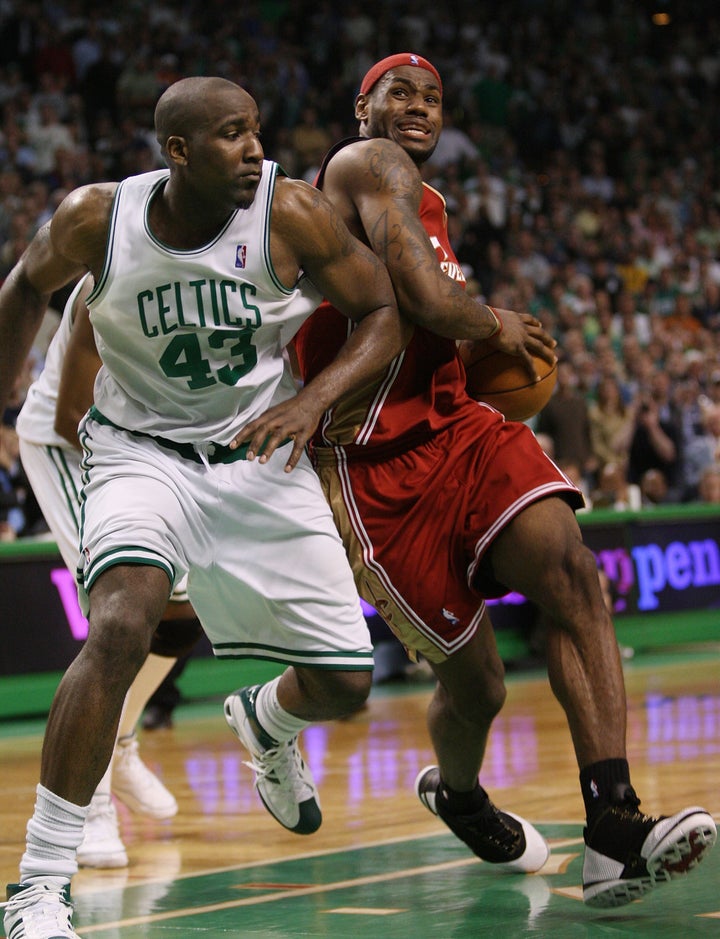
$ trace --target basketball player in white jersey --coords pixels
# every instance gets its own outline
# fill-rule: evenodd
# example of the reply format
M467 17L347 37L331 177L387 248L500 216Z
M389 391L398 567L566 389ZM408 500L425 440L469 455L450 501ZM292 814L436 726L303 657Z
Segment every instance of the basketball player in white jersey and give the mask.
M17 421L21 457L25 471L66 566L73 574L77 568L80 514L80 447L77 436L77 424L91 403L94 379L101 364L93 345L73 343L77 353L67 356L77 310L85 313L84 300L94 284L89 274L78 283L68 299L59 326L49 346L42 372L29 390ZM127 867L128 855L120 837L118 821L111 791L132 810L163 820L177 813L177 804L172 794L139 758L135 727L148 699L180 656L186 654L200 637L201 627L188 600L183 581L170 600L162 625L153 637L152 650L128 692L120 722L114 757L93 796L77 858L81 867Z
M75 939L69 888L90 800L110 761L125 695L148 653L153 633L175 584L188 571L188 595L219 657L260 657L288 664L280 678L233 697L239 704L227 718L255 761L258 791L270 812L287 828L306 835L322 822L317 792L297 746L298 733L311 722L351 714L365 701L371 687L372 647L351 572L327 502L303 447L323 412L340 396L372 379L401 351L407 339L386 269L369 250L352 237L327 199L310 185L282 177L276 164L264 159L256 101L235 83L218 78L190 78L172 84L156 107L156 131L168 168L109 184L87 185L69 194L0 287L0 406L6 401L53 291L90 270L96 283L87 301L103 364L96 383L93 406L80 426L83 460L80 590L89 619L89 636L58 688L45 733L39 786L20 867L20 884L9 885L4 928L15 939ZM325 295L356 324L335 361L297 392L282 349Z

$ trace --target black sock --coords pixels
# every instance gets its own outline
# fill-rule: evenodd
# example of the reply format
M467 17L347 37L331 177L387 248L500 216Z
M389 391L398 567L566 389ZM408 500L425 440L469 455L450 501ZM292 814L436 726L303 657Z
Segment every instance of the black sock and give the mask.
M472 791L457 791L450 788L441 780L440 793L449 811L454 815L471 815L483 808L487 801L488 797L486 792L478 782Z
M580 770L580 782L586 815L588 819L600 809L612 803L620 788L625 786L630 787L630 779L628 763L626 759L608 759L594 763Z

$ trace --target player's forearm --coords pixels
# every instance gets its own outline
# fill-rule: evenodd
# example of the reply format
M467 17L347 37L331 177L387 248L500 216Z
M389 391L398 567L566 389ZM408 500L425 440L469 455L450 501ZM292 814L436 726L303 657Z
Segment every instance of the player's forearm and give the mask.
M408 291L395 286L401 310L413 323L441 336L457 340L478 340L491 338L499 333L502 328L501 320L495 311L485 304L478 303L463 290L459 285L443 275L442 279L437 282L432 289L428 288L418 291L411 287Z
M305 386L301 393L311 394L318 410L322 412L337 402L343 395L361 388L368 382L377 377L406 346L412 334L412 326L390 307L382 307L369 314L360 321L333 361Z
M10 399L24 363L30 351L47 306L48 298L37 293L26 278L16 270L9 274L0 291L0 412L4 409Z

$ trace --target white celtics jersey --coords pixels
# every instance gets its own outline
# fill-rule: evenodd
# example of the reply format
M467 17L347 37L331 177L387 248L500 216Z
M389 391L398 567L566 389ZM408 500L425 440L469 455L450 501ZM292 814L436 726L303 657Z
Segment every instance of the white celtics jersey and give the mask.
M63 361L69 340L73 318L73 303L82 287L86 278L82 278L72 292L66 303L60 323L48 347L42 372L29 389L24 403L17 420L16 429L21 439L37 445L61 447L69 450L73 449L70 443L63 437L56 433L54 426L56 405Z
M129 178L120 183L115 196L104 269L95 289L87 300L103 364L95 386L95 406L107 418L120 427L185 443L229 443L239 426L295 393L295 385L281 350L323 298L306 276L291 290L283 286L275 275L269 253L271 208L278 167L267 159L263 164L262 177L252 207L235 211L219 234L209 244L194 250L177 250L158 241L149 229L148 212L150 201L170 177L166 169Z

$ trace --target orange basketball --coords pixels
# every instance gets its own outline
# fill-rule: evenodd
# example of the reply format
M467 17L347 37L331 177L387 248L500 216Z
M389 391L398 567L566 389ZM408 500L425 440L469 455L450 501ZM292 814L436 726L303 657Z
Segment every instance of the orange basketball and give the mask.
M537 414L547 403L555 386L557 377L557 365L548 363L539 357L533 358L540 381L533 382L520 359L498 350L484 340L459 342L459 353L465 365L467 377L466 386L468 393L472 398L489 404L501 412L509 420L523 421Z

